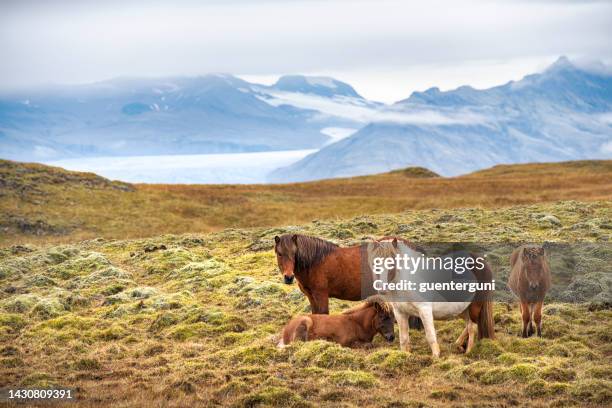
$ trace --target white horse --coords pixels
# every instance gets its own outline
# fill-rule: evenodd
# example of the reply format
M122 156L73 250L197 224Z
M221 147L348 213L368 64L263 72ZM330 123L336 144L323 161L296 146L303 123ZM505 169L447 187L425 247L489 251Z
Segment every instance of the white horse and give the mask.
M467 323L465 328L455 343L462 350L468 352L472 349L477 333L479 338L494 338L494 325L492 315L492 304L490 300L490 293L486 293L477 300L456 302L438 302L421 300L417 294L412 298L404 292L400 299L386 291L379 291L380 294L388 296L399 325L400 347L402 351L411 352L408 323L410 316L418 316L422 320L426 337L434 357L439 357L440 350L434 325L434 320L446 320L458 317L463 317ZM368 257L370 268L374 268L374 258L388 258L406 254L410 257L418 258L423 256L421 252L409 242L401 238L387 237L368 245ZM485 262L484 267L479 270L475 267L472 271L480 281L491 281L491 271ZM387 282L399 282L397 275L397 269L394 265L392 268L383 268L384 272L379 274L379 278L385 277ZM467 347L464 346L467 339Z

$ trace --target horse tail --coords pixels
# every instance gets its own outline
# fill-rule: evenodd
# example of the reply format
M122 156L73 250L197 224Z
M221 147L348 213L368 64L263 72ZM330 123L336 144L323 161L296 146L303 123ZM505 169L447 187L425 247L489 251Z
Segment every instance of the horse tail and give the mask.
M494 339L495 337L494 325L493 314L493 301L483 301L478 320L478 338L481 339L485 338Z
M485 338L494 339L495 337L493 313L493 304L492 300L493 294L492 290L482 290L477 295L481 307L477 322L478 330L478 338L481 339ZM478 281L479 282L484 283L491 282L493 277L492 271L487 262L483 261L482 267L475 268L473 271ZM476 258L476 255L471 254L472 258Z
M409 319L409 328L419 330L423 330L424 326L422 320L418 317L414 316L410 316Z

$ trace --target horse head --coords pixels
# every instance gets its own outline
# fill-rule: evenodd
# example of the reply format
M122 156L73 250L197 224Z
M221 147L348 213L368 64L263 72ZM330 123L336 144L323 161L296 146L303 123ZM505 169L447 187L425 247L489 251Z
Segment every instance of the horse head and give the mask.
M294 279L295 265L295 261L297 250L297 235L284 235L281 237L275 235L275 246L274 248L278 266L284 278L284 284L292 284Z
M543 279L545 271L544 267L545 257L545 251L543 247L537 246L529 246L524 248L522 256L522 261L523 263L525 276L528 282L529 289L534 290L538 289Z
M394 316L393 311L389 305L385 303L380 302L376 302L372 304L377 312L374 318L373 324L376 332L381 334L388 342L393 342L395 338L394 333L394 324L395 320Z

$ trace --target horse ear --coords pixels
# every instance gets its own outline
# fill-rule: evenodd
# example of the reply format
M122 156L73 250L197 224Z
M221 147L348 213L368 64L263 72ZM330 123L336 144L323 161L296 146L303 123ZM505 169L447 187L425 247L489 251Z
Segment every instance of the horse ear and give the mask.
M280 238L278 235L274 237L275 242L277 245L280 241Z
M297 238L298 238L296 234L295 234L293 235L292 236L292 240L293 242L296 246L297 248Z
M392 242L393 247L396 249L398 248L398 242L397 238L394 238Z

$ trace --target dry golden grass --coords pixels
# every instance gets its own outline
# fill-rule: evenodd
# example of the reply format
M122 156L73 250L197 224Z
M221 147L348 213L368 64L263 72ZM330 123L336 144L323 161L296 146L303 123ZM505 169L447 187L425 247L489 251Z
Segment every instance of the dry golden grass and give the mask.
M397 171L378 175L313 182L276 185L134 185L134 191L123 191L123 183L105 184L90 174L69 172L40 165L26 165L2 161L0 168L0 184L5 191L0 197L0 229L0 245L24 242L65 242L96 237L115 238L138 238L168 233L207 232L230 228L299 224L317 219L337 219L366 214L396 213L414 209L475 207L490 208L573 199L583 201L608 200L612 197L612 161L591 161L501 166L460 177L451 178L431 177L421 170ZM19 219L29 224L43 223L40 233L25 231ZM7 185L7 179L19 186Z

